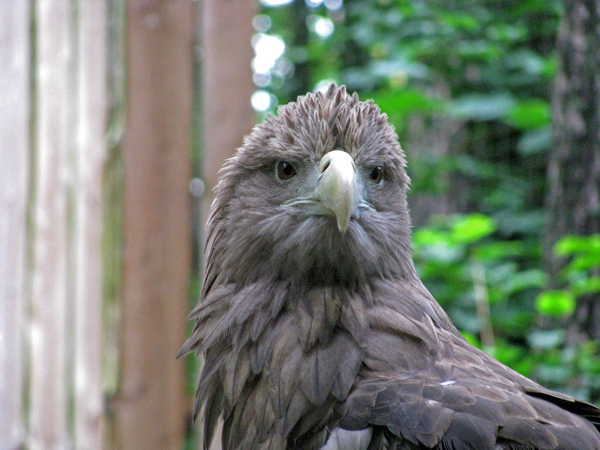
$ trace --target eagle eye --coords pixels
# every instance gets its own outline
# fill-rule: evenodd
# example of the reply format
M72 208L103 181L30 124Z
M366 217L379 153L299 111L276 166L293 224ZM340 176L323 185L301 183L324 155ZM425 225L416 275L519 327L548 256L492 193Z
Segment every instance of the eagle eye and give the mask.
M376 166L371 169L371 170L369 174L369 177L372 182L376 184L380 184L382 182L384 173L384 168L381 166Z
M296 174L296 170L292 164L288 162L284 161L278 161L276 169L276 174L279 179L284 181L293 178Z

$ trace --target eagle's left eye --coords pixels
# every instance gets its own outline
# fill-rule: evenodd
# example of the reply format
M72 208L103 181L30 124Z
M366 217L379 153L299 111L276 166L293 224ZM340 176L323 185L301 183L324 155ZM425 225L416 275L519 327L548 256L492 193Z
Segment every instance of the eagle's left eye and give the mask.
M384 173L384 168L381 166L376 166L371 169L371 170L369 174L369 177L372 182L376 184L380 184L382 182Z
M279 161L277 164L276 171L277 177L281 180L288 180L292 178L296 175L296 170L292 164L288 162L284 161Z

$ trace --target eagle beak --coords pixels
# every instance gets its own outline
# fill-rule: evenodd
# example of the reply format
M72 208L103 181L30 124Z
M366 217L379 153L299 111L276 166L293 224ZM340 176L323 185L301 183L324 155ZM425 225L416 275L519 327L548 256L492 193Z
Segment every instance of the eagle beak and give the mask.
M316 197L321 203L324 206L333 212L336 216L338 228L343 235L348 227L350 219L358 207L360 195L356 172L356 167L353 158L346 152L338 150L333 150L324 155L319 164L319 177L316 189Z

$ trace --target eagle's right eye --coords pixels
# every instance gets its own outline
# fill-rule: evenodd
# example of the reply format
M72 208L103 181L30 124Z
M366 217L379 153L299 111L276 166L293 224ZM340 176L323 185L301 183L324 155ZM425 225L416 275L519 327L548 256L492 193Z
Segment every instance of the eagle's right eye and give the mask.
M276 169L276 174L279 180L288 180L292 178L296 175L296 171L294 167L291 163L284 161L278 161Z
M378 184L379 184L383 181L384 173L384 168L381 166L376 166L371 169L371 170L369 174L369 177L373 183Z

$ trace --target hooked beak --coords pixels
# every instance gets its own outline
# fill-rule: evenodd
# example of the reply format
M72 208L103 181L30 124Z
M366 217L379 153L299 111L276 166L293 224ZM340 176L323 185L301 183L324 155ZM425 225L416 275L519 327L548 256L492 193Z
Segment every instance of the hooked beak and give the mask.
M356 210L360 200L360 193L357 179L356 168L353 158L346 152L338 150L333 150L324 155L319 164L319 176L315 194L316 199L324 206L335 214L339 231L344 234L348 227L350 219Z

